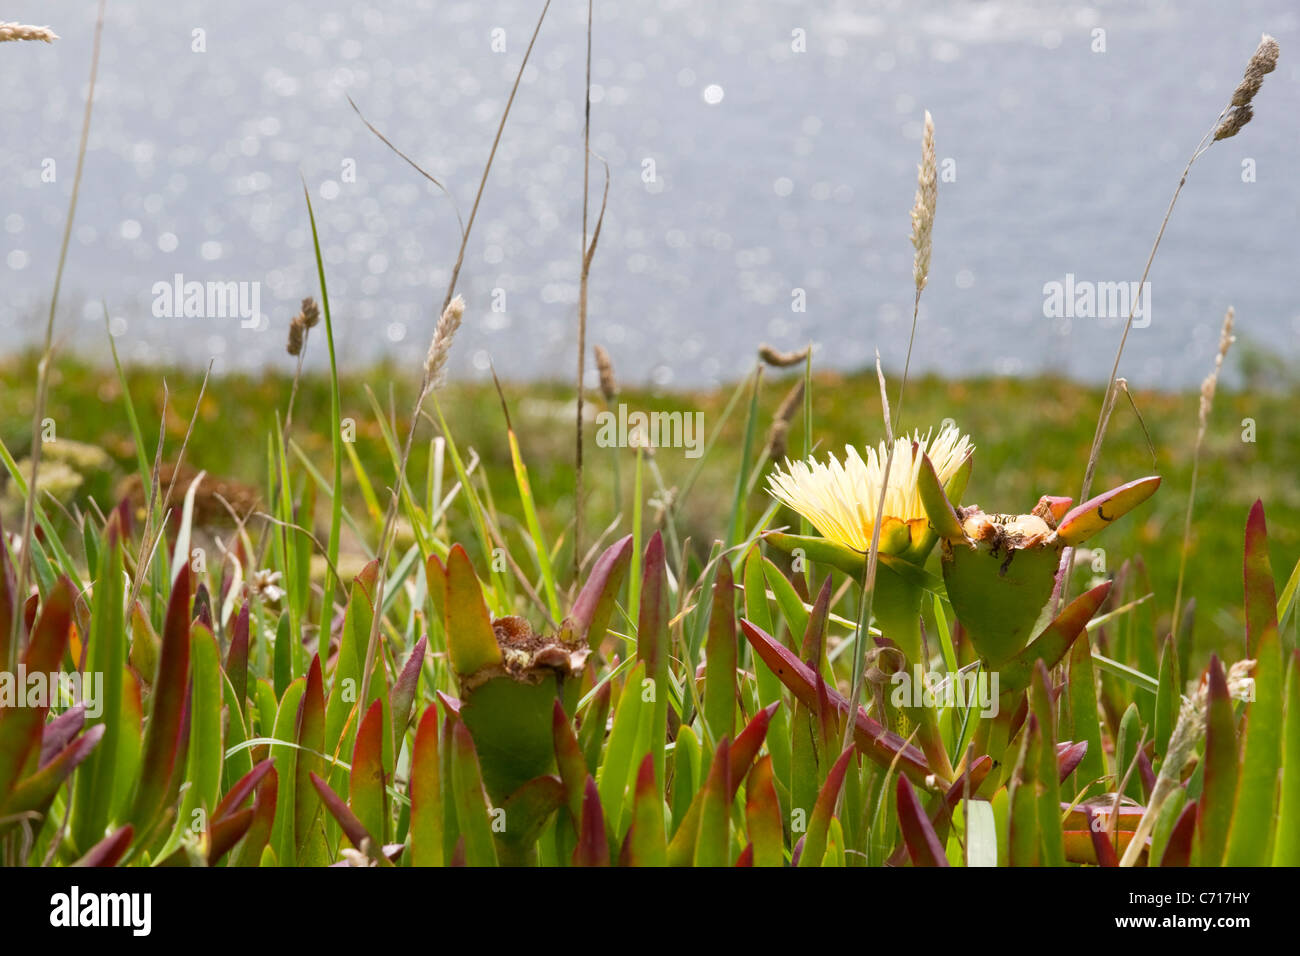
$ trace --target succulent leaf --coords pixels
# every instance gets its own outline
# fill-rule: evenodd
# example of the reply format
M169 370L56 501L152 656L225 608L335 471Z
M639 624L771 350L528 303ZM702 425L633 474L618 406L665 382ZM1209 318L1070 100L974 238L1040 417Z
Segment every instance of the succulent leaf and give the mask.
M1161 483L1160 476L1150 476L1128 482L1092 498L1069 511L1060 521L1057 527L1057 537L1067 545L1074 546L1087 540L1118 518L1129 512L1153 495Z

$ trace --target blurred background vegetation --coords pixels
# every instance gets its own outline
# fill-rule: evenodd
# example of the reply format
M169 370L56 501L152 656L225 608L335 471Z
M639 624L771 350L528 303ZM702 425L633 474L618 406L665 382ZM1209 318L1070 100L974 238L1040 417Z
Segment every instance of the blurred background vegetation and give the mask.
M1300 428L1296 416L1300 386L1267 349L1240 342L1234 352L1236 388L1219 388L1205 441L1184 595L1197 599L1196 644L1201 654L1242 643L1242 535L1248 507L1258 496L1266 505L1274 573L1282 585L1300 555ZM1043 493L1077 496L1101 400L1102 388L1053 378L944 380L930 375L909 383L902 427L926 429L952 417L977 445L974 474L964 501L998 512L1027 512ZM1095 482L1095 492L1146 474L1161 474L1165 482L1153 500L1098 539L1109 574L1138 554L1151 572L1157 628L1166 628L1175 590L1197 421L1198 393L1143 392L1118 402ZM68 506L95 498L104 511L124 494L135 467L135 452L118 378L114 370L64 358L53 372L48 412L66 452L43 478ZM287 405L292 379L270 371L259 376L227 375L208 382L185 461L265 499L267 443ZM573 514L573 397L567 384L504 384L503 389L548 535L571 542ZM454 383L437 393L456 442L478 454L505 532L517 544L523 528L500 402L491 384ZM381 502L392 479L391 463L368 392L405 427L418 377L414 370L386 364L342 379L343 417L355 420L354 451ZM816 373L812 386L813 444L819 455L882 439L880 396L873 371L854 374ZM730 502L745 431L746 390L679 510L678 530L700 553L725 532ZM164 462L175 460L203 381L201 373L140 367L125 372L147 442L158 436L164 377L169 391ZM634 451L595 447L595 422L589 419L586 445L588 503L586 545L615 519L615 457L619 459L623 531L627 531ZM0 362L0 438L19 460L29 450L35 359L28 354ZM330 455L328 376L306 373L300 385L291 437L325 474ZM732 389L705 393L628 389L617 397L632 410L702 411L709 436L720 421ZM763 369L754 452L760 454L773 411L802 376L801 367L785 372ZM660 449L654 457L668 488L681 487L696 463L677 449ZM345 502L363 529L370 527L355 470L344 466ZM425 482L432 424L422 427L410 472L413 483ZM358 566L374 543L351 535L343 543L350 567ZM0 499L5 525L12 530L21 507L13 488L6 487ZM462 509L453 509L451 534L468 545L475 539ZM802 414L796 414L787 439L792 456L804 449ZM749 501L753 522L769 503L761 481ZM321 498L316 515L318 537L325 538L329 508ZM773 524L794 523L794 515L782 511ZM1243 440L1249 419L1254 421L1254 442ZM592 414L605 406L593 389ZM656 491L647 473L646 498Z

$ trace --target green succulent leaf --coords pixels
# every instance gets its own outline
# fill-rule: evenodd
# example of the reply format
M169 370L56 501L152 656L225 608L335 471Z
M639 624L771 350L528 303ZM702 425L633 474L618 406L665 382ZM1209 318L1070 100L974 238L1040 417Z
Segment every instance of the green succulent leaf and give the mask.
M1224 861L1226 866L1263 866L1272 860L1274 834L1288 832L1277 828L1278 771L1282 760L1285 688L1285 664L1276 617L1277 601L1269 557L1263 504L1257 500L1249 513L1245 534L1244 576L1247 652L1256 662L1254 673L1254 698L1246 705L1243 726L1243 742L1237 798Z
M808 821L808 829L804 836L798 862L799 867L820 867L826 854L832 819L850 762L854 757L854 747L850 746L839 755L823 783Z
M1111 588L1110 582L1104 582L1073 600L1050 625L1026 648L1000 667L1000 692L1004 694L1026 689L1032 681L1034 672L1040 661L1054 668L1064 657L1081 634L1086 633L1087 624L1107 597Z
M1285 711L1277 832L1287 834L1299 833L1300 823L1300 649L1290 655L1285 687ZM1300 866L1300 841L1292 839L1275 840L1273 866Z
M501 653L493 630L489 611L484 599L481 587L464 547L455 544L448 555L445 609L445 622L447 646L455 672L465 678L484 668L501 664Z
M1160 476L1150 476L1128 482L1092 498L1069 511L1058 524L1056 533L1059 540L1070 546L1079 545L1099 532L1112 522L1135 508L1154 494L1161 482Z
M932 528L939 537L957 540L964 539L965 535L959 518L941 483L928 455L923 454L920 467L917 486L923 506Z
M858 708L854 724L854 735L859 749L872 760L885 767L892 766L896 758L898 768L916 783L925 785L932 772L923 753L867 715L863 708ZM817 698L817 676L788 649L746 619L741 621L741 628L757 655L805 706L815 707ZM827 696L837 715L837 722L844 719L849 709L849 701L836 691L828 689Z
M705 723L714 739L734 734L737 703L737 683L738 649L735 618L735 591L730 563L724 559L719 562L713 589L713 598L707 633L705 664L704 717Z
M605 550L595 562L582 589L575 600L567 620L573 632L573 640L586 640L593 650L598 648L605 635L617 600L617 596L630 566L633 553L633 536L628 534Z
M746 825L752 851L751 864L757 867L779 867L784 865L784 839L781 810L775 786L770 755L765 755L755 763L748 776L745 810Z
M944 852L943 847L914 789L905 776L899 776L897 780L897 807L900 824L907 851L915 867L946 867L950 865Z
M416 866L442 866L444 861L443 851L444 835L443 784L439 751L439 723L437 706L430 704L426 708L417 728L411 760L410 798L411 802L411 865Z
M1217 655L1212 654L1208 674L1208 699L1203 786L1196 812L1199 860L1201 866L1218 866L1222 861L1233 813L1238 777L1238 756L1234 714L1224 671Z
M664 825L664 807L661 790L655 778L652 755L647 754L638 771L634 800L632 822L625 839L620 861L621 865L641 867L664 867L667 861L667 843Z

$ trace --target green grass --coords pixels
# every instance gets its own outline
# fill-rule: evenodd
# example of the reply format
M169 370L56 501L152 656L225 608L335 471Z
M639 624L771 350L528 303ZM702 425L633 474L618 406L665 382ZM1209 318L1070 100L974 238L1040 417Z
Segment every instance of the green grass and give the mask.
M1262 497L1269 509L1271 554L1280 576L1291 567L1300 548L1300 425L1293 414L1300 387L1218 393L1204 448L1185 594L1197 597L1197 648L1240 651L1242 590L1239 567L1242 530L1250 503ZM963 502L999 512L1027 511L1041 494L1077 495L1102 389L1050 378L944 380L930 375L910 382L904 427L928 427L953 417L977 445L975 470ZM1151 502L1100 539L1111 573L1126 558L1140 554L1151 572L1158 619L1169 617L1175 587L1199 396L1193 393L1140 392L1134 395L1152 444L1123 398L1113 419L1094 487L1100 491L1142 474L1161 474L1165 482ZM291 378L281 373L224 376L210 382L186 456L192 466L266 490L265 437L287 402ZM572 541L572 393L565 384L506 384L504 390L544 531L550 541ZM48 413L61 438L97 444L114 459L117 479L138 468L137 452L115 371L64 358L53 373ZM515 480L504 418L493 386L456 384L439 393L439 403L463 453L477 452L512 547L531 540ZM355 420L355 452L382 503L393 478L391 460L365 386L373 382L379 405L396 411L403 435L419 377L414 359L410 368L387 365L341 376L341 417ZM821 453L881 439L880 406L874 375L820 373L813 382L814 447ZM678 531L704 557L709 542L727 536L729 516L717 503L731 501L735 492L735 453L744 441L746 394L704 464L679 516ZM591 536L614 520L614 474L622 476L623 532L627 532L634 471L631 451L595 447L593 422L587 459L588 527ZM20 458L29 443L33 361L28 355L0 363L0 438ZM293 438L312 462L331 461L330 379L321 371L305 375L298 395ZM706 434L712 434L732 390L706 392L628 390L619 397L632 409L703 411ZM170 393L165 460L181 445L202 375L170 369L165 374ZM145 436L157 436L164 372L153 367L128 367L125 372ZM660 449L654 458L669 486L680 487L696 464L678 449ZM801 370L774 380L767 374L759 398L760 430ZM407 477L414 489L425 487L431 425L422 425ZM360 519L367 511L354 469L343 467L346 507ZM477 541L465 509L453 508L449 540ZM101 479L84 487L105 510L113 503L116 481ZM329 501L317 501L314 529L322 543L329 538ZM750 527L769 502L760 485L748 501ZM804 448L802 416L796 416L787 443L792 450ZM344 530L343 552L359 552L365 545ZM1254 444L1241 440L1246 417L1256 421ZM784 512L776 521L795 524L796 516Z

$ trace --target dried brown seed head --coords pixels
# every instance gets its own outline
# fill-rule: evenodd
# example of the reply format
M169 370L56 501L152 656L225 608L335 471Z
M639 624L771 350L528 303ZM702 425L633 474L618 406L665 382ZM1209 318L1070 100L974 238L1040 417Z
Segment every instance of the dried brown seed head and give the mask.
M770 449L769 460L778 464L788 456L788 446L787 442L789 426L786 422L775 420L770 427L768 438L768 444Z
M811 345L807 346L800 350L788 352L783 352L768 344L764 343L759 346L758 354L760 359L766 364L773 367L782 368L790 367L805 361L811 350Z
M288 334L287 351L290 356L299 356L303 350L305 328L300 316L296 316L291 322Z
M594 345L594 351L595 359L599 375L600 389L606 401L613 402L618 393L618 385L611 358L607 350L599 345Z
M1249 105L1254 96L1261 88L1264 76L1275 70L1280 54L1280 47L1276 39L1266 33L1262 38L1260 44L1248 63L1243 79L1234 92L1232 106L1237 107Z
M775 420L788 424L792 421L795 413L798 409L802 400L804 392L804 382L801 378L788 392L777 409L774 416Z
M309 329L314 327L319 323L320 317L320 311L318 306L310 296L302 300L300 313L304 326Z
M1215 132L1214 141L1226 139L1236 135L1253 117L1252 101L1261 88L1264 76L1275 70L1280 54L1280 47L1276 39L1266 33L1249 61L1242 80L1234 91L1230 106Z
M790 424L801 403L804 392L804 381L800 378L782 400L775 413L768 437L770 460L774 463L778 463L786 457L788 452L787 441Z
M1227 113L1217 129L1214 138L1215 142L1235 136L1253 117L1253 110L1250 105L1244 105L1237 107L1233 107Z

